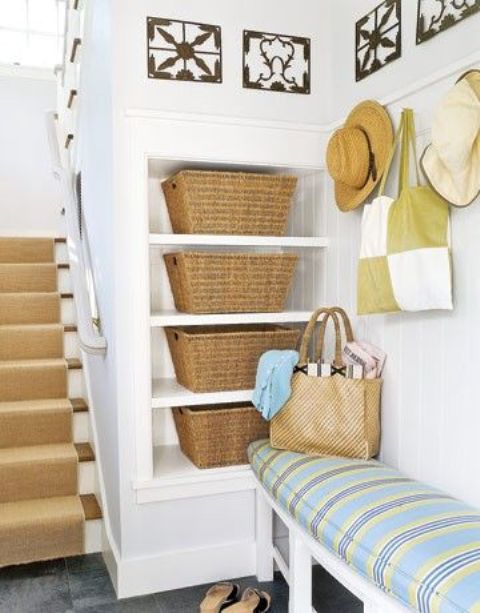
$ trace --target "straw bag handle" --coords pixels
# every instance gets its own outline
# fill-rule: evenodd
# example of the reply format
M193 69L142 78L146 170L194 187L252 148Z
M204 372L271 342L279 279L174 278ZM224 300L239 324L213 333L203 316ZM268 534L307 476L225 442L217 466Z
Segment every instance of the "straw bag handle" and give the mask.
M349 318L346 312L343 308L336 306L338 307L330 307L330 311L340 316L343 322L344 329L347 342L353 342L354 338L352 326Z
M344 366L342 350L342 338L340 320L341 319L343 323L347 342L352 342L354 339L351 324L347 314L341 307L332 307L329 314L323 319L320 327L318 341L317 361L321 361L322 359L325 341L326 328L330 317L334 320L336 338L335 343L335 357L334 362L335 366L340 367Z
M395 154L399 144L401 141L401 159L399 179L398 193L399 195L404 187L408 187L410 164L409 153L410 147L410 142L414 153L417 183L420 184L418 161L416 149L416 142L413 109L403 109L400 122L396 132L394 141L386 164L382 179L380 184L378 196L380 197L384 195L385 188Z
M306 364L308 361L308 351L309 347L315 328L317 322L321 315L326 315L331 311L327 308L320 308L314 311L303 333L302 339L299 352L299 364Z

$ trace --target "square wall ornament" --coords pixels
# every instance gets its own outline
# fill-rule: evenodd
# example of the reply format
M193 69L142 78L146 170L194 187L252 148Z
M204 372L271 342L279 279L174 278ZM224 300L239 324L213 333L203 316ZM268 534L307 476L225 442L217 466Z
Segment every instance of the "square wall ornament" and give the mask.
M357 82L374 73L393 61L401 57L401 0L385 0L356 23L356 78Z
M222 83L222 53L221 30L220 26L162 18L147 17L148 76L153 79L173 80L210 83Z
M245 30L243 34L243 88L301 94L310 94L310 82L311 46L309 38Z
M417 45L429 40L438 34L448 29L470 16L480 13L480 0L418 0L416 41Z

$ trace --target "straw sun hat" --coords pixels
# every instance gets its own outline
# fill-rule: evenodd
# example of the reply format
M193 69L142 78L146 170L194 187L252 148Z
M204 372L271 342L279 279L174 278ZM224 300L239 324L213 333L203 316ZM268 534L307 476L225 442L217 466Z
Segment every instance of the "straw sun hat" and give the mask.
M394 132L392 122L385 108L376 101L368 100L357 105L348 116L344 126L333 134L329 142L327 150L327 164L328 170L335 183L335 196L338 207L343 211L353 210L363 203L381 179L393 142Z
M446 200L457 207L464 207L472 203L480 193L480 70L471 70L460 77L441 102L433 117L432 130L432 142L426 149L421 160L422 169L431 187Z

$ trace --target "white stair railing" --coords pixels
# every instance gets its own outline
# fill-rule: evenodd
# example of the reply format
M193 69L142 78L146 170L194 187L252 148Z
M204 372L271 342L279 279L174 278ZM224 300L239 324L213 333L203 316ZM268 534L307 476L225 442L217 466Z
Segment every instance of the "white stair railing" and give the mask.
M94 323L97 319L92 316L91 303L92 296L87 287L93 278L90 260L88 262L85 254L88 250L83 248L77 211L77 204L75 196L73 174L62 163L60 155L57 127L57 120L55 112L48 112L46 116L47 130L53 174L60 184L65 212L67 236L67 244L69 256L70 270L77 312L77 327L80 346L86 352L92 354L105 354L107 349L107 342L104 336L99 334ZM83 233L83 240L87 240L86 233Z

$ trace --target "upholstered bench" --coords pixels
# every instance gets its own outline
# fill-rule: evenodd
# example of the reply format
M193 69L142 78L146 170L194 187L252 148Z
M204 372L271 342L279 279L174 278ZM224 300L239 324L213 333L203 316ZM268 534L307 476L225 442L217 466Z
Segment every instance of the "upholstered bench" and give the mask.
M313 457L273 449L266 440L250 445L249 456L257 481L257 572L261 580L271 579L275 559L290 585L290 613L311 613L311 565L313 557L365 603L365 611L383 613L410 610L426 613L480 613L480 512L431 487L407 478L395 470L375 460L368 461ZM272 510L277 513L289 529L290 548L288 565L272 542Z

